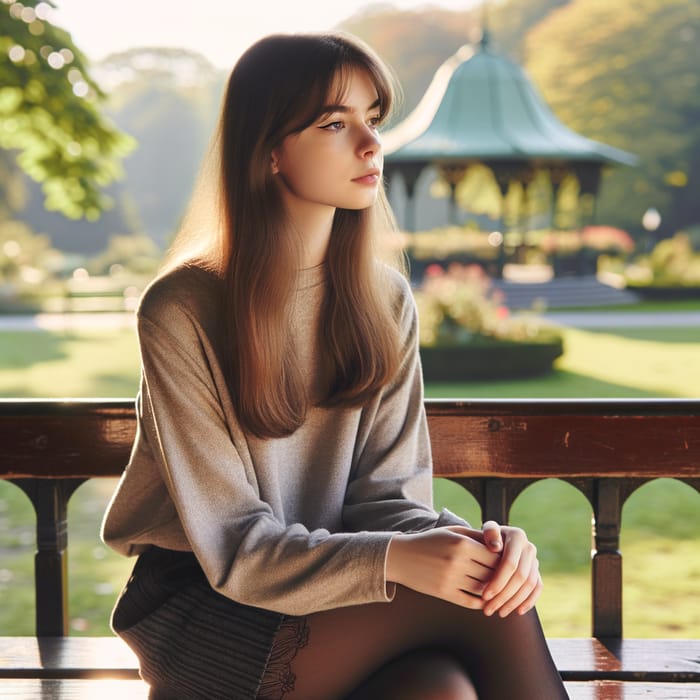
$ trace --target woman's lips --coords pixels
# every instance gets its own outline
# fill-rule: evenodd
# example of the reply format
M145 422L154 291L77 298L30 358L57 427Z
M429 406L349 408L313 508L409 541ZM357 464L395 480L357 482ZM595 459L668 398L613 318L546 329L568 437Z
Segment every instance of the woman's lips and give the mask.
M380 177L378 173L369 173L369 174L353 179L353 182L364 185L376 185Z

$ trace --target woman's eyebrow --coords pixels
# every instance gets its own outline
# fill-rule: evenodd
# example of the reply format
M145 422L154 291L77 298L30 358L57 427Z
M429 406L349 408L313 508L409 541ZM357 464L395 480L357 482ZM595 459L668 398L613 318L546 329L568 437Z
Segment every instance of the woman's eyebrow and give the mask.
M354 113L356 108L341 104L330 104L323 107L320 112L321 115L325 115L333 113ZM381 101L378 97L366 110L368 112L376 108L381 106Z

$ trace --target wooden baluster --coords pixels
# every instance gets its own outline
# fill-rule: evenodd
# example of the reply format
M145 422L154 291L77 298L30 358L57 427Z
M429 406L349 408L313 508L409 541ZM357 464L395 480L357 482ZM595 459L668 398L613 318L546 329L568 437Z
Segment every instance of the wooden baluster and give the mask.
M499 523L504 524L508 522L510 507L512 501L509 497L507 482L505 479L486 479L484 493L485 499L482 505L482 521L493 520Z
M35 510L36 518L37 550L35 555L36 637L65 636L68 632L67 515L67 506L71 495L85 479L41 479L29 478L13 480L28 496Z
M619 549L622 504L621 479L603 478L594 481L593 498L594 517L593 526L594 550L592 565L593 636L622 638L622 556Z

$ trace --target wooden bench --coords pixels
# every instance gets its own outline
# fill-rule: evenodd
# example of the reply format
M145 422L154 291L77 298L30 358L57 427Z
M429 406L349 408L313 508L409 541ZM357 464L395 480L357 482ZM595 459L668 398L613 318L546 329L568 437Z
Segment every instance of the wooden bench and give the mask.
M586 639L549 639L551 650L573 700L700 698L700 639L674 640L624 639L622 631L622 571L619 547L622 505L637 487L655 478L671 476L700 490L700 400L553 400L464 401L426 400L437 476L451 479L473 494L481 506L483 518L506 522L514 499L529 484L552 476L569 482L586 496L594 513L592 572L592 636ZM88 478L119 476L127 460L135 430L133 402L120 400L51 401L0 400L0 478L9 479L26 493L34 504L37 519L36 590L36 637L0 637L0 698L42 699L147 698L147 688L138 678L136 662L128 648L117 638L67 637L67 503L74 490Z

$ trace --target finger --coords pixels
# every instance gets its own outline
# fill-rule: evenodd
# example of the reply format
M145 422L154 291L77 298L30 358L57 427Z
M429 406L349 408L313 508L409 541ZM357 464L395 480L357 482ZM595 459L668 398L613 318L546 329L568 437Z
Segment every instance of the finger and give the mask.
M520 609L535 591L541 587L541 579L537 568L533 568L530 574L521 588L499 609L498 614L501 618L505 618L517 609Z
M536 548L528 541L524 532L517 528L505 528L505 535L504 550L495 574L488 586L484 595L487 600L494 598L506 587L511 579L516 573L524 557L526 570L529 574L532 558L536 557Z
M503 548L503 540L500 525L496 522L491 520L485 522L482 527L484 544L493 552L500 552Z
M476 577L471 575L466 575L464 578L465 580L461 588L462 591L470 593L479 597L481 597L486 586L487 581L483 581Z
M497 559L485 558L480 560L470 557L467 563L467 575L475 574L475 575L482 580L490 580L493 576L499 564L499 560Z
M496 573L500 575L504 569L508 575L506 583L494 594L493 579L488 585L483 597L488 603L486 610L487 614L492 614L500 609L517 595L523 587L527 587L526 594L527 595L537 582L532 579L533 562L536 561L534 547L528 547L522 552L519 560L514 563L510 561L505 562L503 567ZM526 596L523 596L520 600L521 603Z
M474 595L467 591L459 590L457 594L452 602L463 607L474 610L483 610L484 606L484 602L481 597Z
M467 537L480 543L484 544L483 534L482 530L478 530L468 527L457 525L453 526L445 526L445 530L446 529L457 534Z
M526 600L519 606L517 611L520 616L525 614L535 607L537 601L542 593L543 587L543 582L539 573L539 568L538 566L537 577L537 584Z

